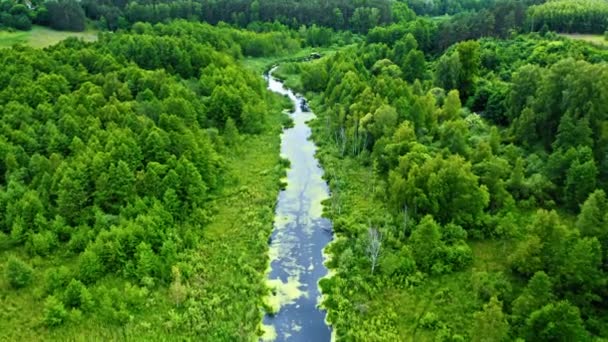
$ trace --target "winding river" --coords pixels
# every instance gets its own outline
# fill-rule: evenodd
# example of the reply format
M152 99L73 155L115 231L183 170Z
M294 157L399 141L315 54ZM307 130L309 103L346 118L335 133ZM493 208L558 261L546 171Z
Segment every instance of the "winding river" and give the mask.
M316 145L310 140L311 130L306 122L316 117L313 113L302 107L303 99L284 87L282 83L272 77L273 68L268 75L268 86L270 90L289 97L295 105L295 111L290 114L295 127L284 130L282 135L281 154L290 161L291 165L287 173L287 186L279 195L275 215L275 222L270 244L270 270L268 282L274 290L267 302L274 309L275 313L266 315L264 319L264 340L287 341L329 341L331 337L331 328L325 324L325 312L319 309L321 295L317 282L328 273L324 265L323 249L332 239L332 223L327 219L322 217L322 201L329 196L328 186L322 178L323 171L315 157Z

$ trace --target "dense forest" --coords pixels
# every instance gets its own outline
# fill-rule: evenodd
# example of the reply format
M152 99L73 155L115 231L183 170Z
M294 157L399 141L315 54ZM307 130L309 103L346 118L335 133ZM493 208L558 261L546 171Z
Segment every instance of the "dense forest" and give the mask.
M330 275L318 281L324 297L319 302L338 341L600 341L608 338L608 54L607 47L565 37L561 33L608 34L608 9L606 0L492 1L465 0L191 1L30 1L4 0L0 2L0 26L9 30L30 30L33 24L80 32L90 25L102 29L96 42L88 43L72 38L40 51L20 44L0 51L0 296L0 340L194 340L235 341L260 339L264 313L272 314L267 299L278 291L265 281L272 256L269 251L275 206L290 162L281 158L281 131L293 125L286 113L294 106L287 98L268 92L262 73L279 62L276 74L289 87L305 95L317 117L310 125L331 195L324 203L324 215L333 222L334 241L325 250Z
M233 324L247 323L242 333L255 334L258 328L260 298L263 288L265 239L256 239L260 232L271 228L272 205L282 168L278 159L278 130L283 102L266 92L263 80L236 61L242 54L240 42L253 33L177 21L169 25L140 25L131 33L101 35L98 42L90 45L73 39L44 51L23 47L0 50L4 64L0 74L1 151L0 178L0 242L4 272L1 299L4 308L20 308L18 313L3 310L0 339L31 339L38 326L52 328L66 325L66 330L49 331L58 339L84 335L84 331L74 334L70 329L85 324L93 328L91 338L111 338L114 327L132 324L129 336L153 335L159 331L149 331L150 324L157 325L162 333L215 336L220 339L231 339L239 333ZM227 269L223 262L237 262L231 259L212 261L205 259L202 233L221 218L222 198L227 195L234 206L238 202L254 237L242 236L247 250L251 250L250 264L236 273L231 271L223 282L217 269ZM251 152L254 172L266 172L269 176L252 179L267 187L250 194L241 180L229 171L245 162L238 154ZM292 49L301 43L288 37L278 44L278 34L264 34L255 39L272 42L273 49ZM220 304L206 301L228 291L224 286L252 294ZM242 134L253 147L262 143L259 154L239 147ZM208 286L197 285L208 272L218 277ZM247 209L251 200L266 196L257 209ZM234 253L248 254L234 245ZM156 316L151 308L162 308ZM206 238L204 245L216 246ZM204 318L210 314L218 320Z
M596 33L601 34L608 30L608 2L600 0L570 0L566 1L560 0L552 0L537 6L530 7L530 21L531 29L542 28L545 24L551 30L563 32L592 33Z
M425 59L413 31L393 41L389 39L348 48L322 61L285 68L300 75L299 86L308 91L320 116L315 127L320 156L334 195L327 205L327 215L332 218L338 238L331 246L333 277L321 281L329 320L340 336L347 340L398 340L404 335L423 340L478 340L583 341L608 336L607 302L608 228L606 221L606 116L608 76L608 51L550 34L521 36L507 40L485 39L456 43L436 58ZM382 251L374 252L380 238ZM403 32L411 30L406 23Z
M358 32L364 32L378 25L389 23L393 20L390 0L363 0L353 1L341 0L319 1L247 0L213 1L206 0L184 1L89 1L63 0L41 1L1 0L0 5L0 25L28 31L32 24L47 25L60 30L83 31L86 18L96 21L98 27L111 30L127 29L136 22L161 23L176 19L186 19L211 23L225 22L245 27L250 24L266 22L278 22L296 29L301 25L309 26L316 25L336 29L351 29Z

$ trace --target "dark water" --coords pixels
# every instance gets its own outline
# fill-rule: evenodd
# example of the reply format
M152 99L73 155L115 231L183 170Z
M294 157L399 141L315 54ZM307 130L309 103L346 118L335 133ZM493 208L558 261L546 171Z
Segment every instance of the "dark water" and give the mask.
M269 276L269 284L275 287L275 294L267 301L279 311L275 314L265 316L264 323L266 332L265 339L280 341L329 341L331 337L331 330L325 323L325 312L317 308L321 296L318 286L318 280L328 273L323 264L323 248L332 240L332 226L330 221L322 217L322 208L321 201L329 197L328 186L322 178L323 172L314 155L317 148L310 139L311 129L305 122L315 117L311 111L302 111L302 99L286 88L281 83L268 76L269 90L286 95L295 103L296 110L290 115L294 122L294 127L284 131L282 136L281 155L290 160L291 166L287 173L287 188L280 192L275 215L275 221L270 248L271 268Z

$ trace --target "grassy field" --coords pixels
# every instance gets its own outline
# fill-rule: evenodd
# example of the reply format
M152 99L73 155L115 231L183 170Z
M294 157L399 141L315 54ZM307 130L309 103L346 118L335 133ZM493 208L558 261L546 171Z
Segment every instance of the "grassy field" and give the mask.
M599 46L608 47L608 42L604 37L603 35L585 34L560 34L561 36L566 37L572 39L581 40Z
M29 31L18 31L12 32L4 31L0 31L0 48L5 48L10 47L16 44L25 44L37 48L42 48L53 45L69 37L73 37L80 38L86 41L95 41L97 38L97 30L88 29L83 32L76 32L58 31L45 27L39 26L35 26Z
M284 56L280 56L257 58L248 57L243 60L243 64L248 68L260 74L264 72L273 65L283 62L299 60L306 57L310 56L311 53L315 52L324 55L332 54L345 47L319 47L317 48L307 47L295 53Z

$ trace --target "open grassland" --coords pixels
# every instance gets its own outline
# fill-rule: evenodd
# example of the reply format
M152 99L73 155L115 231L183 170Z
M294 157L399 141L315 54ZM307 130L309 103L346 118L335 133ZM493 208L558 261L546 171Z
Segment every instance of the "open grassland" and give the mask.
M74 37L82 39L86 41L95 41L97 38L97 30L88 29L83 32L56 31L46 27L39 26L35 26L29 31L18 31L12 32L4 31L0 31L0 48L5 48L10 47L16 44L23 44L31 46L35 48L42 48L53 45L69 37Z
M561 36L566 37L572 39L580 40L599 46L608 47L608 42L603 35L585 34L560 34Z
M293 61L298 61L310 56L313 53L318 53L324 56L332 54L345 47L318 47L316 48L308 47L300 50L296 53L291 54L287 56L259 57L249 57L244 59L243 62L244 66L260 74L268 70L272 66L276 64Z

